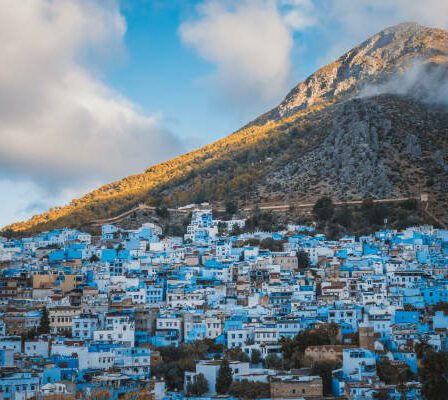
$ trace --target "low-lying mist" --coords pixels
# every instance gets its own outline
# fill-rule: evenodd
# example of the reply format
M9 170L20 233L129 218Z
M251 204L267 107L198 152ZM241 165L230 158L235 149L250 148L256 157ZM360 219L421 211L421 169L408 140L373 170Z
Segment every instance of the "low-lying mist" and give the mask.
M397 74L382 83L374 85L367 84L361 91L359 97L369 97L384 94L406 95L427 103L448 105L448 65L444 64L427 63L425 64L416 64L411 67L401 74Z

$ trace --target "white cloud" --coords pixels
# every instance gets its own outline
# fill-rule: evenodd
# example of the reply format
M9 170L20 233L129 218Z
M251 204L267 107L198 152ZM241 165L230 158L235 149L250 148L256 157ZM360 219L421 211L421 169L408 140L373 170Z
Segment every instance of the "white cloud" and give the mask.
M313 4L306 0L252 0L228 1L206 0L197 7L198 17L183 23L180 28L180 34L183 41L194 48L200 56L216 66L216 71L210 78L216 85L215 89L229 101L251 111L255 107L258 111L261 105L269 105L283 97L291 82L291 64L290 55L293 45L293 30L302 29L313 24L314 20L308 16Z
M317 22L317 20L313 13L315 10L312 0L278 0L278 4L279 8L284 16L284 19L287 25L294 30L302 30L314 26Z
M60 190L82 190L94 182L113 179L143 170L150 165L181 152L183 147L179 140L162 126L157 116L148 116L141 113L137 106L103 83L97 72L104 57L109 61L122 55L123 49L122 40L126 30L126 24L115 1L89 0L0 0L0 53L2 64L0 71L0 177L31 180L45 187Z
M345 22L348 27L364 28L364 30L372 28L379 29L385 28L385 24L393 24L406 21L414 21L434 27L444 28L448 27L448 3L444 0L427 0L424 2L412 0L358 0L355 2L348 0L335 0L331 2L334 14L341 22Z
M31 215L43 212L56 205L66 204L71 198L67 196L73 195L73 193L67 193L64 191L60 191L56 194L50 192L41 186L32 181L0 178L0 228L10 223L28 218Z
M399 23L413 21L431 27L448 29L448 0L428 0L424 1L406 0L314 0L315 10L320 10L319 15L314 15L319 22L319 28L326 38L322 46L323 53L321 59L323 63L329 62L354 46L362 42L372 35L385 28Z

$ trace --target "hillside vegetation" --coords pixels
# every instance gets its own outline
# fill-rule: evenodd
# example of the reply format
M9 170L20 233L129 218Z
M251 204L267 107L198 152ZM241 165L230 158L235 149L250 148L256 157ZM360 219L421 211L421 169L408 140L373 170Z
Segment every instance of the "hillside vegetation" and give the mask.
M117 215L142 203L175 207L194 202L237 200L251 206L264 201L314 201L325 194L337 200L415 196L422 192L429 192L432 211L441 218L447 218L446 203L448 188L448 107L437 102L442 98L448 75L448 33L442 30L426 28L415 24L402 24L380 32L297 85L279 106L227 137L205 147L149 168L145 172L105 185L64 207L52 209L48 212L4 228L10 232L25 233L66 226L80 227L92 220ZM410 82L405 74L417 65L419 69L415 80ZM401 83L405 77L407 88Z
M263 126L249 126L215 143L147 169L144 173L130 176L122 180L105 185L79 199L75 199L67 206L50 210L50 212L38 215L25 222L13 224L5 228L17 231L37 231L54 227L71 226L79 226L92 219L99 219L118 214L142 202L151 205L163 204L169 206L181 205L194 202L225 199L242 190L247 191L263 176L258 164L270 156L275 157L290 144L292 134L285 134L285 125L294 120L291 116L285 121L273 122ZM295 117L303 119L301 125L315 125L320 120L318 107L302 112ZM306 117L311 115L310 122Z

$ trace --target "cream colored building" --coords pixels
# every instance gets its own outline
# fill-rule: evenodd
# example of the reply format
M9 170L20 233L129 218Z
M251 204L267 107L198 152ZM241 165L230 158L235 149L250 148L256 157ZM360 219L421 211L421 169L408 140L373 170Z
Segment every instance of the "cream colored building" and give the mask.
M49 314L51 333L56 334L71 333L72 327L72 319L75 317L80 315L82 311L81 308L68 306L62 306L50 309L49 310Z

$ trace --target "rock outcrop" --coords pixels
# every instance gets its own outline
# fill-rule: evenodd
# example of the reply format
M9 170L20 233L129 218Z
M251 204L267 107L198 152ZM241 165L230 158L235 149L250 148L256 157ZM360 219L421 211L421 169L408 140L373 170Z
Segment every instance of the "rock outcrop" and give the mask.
M329 101L335 101L339 99L356 96L367 86L376 86L386 83L391 79L417 64L448 64L448 32L440 29L434 29L422 26L415 23L404 23L383 30L348 52L334 62L323 67L293 88L280 105L262 117L262 121L273 119L280 119L313 105Z

